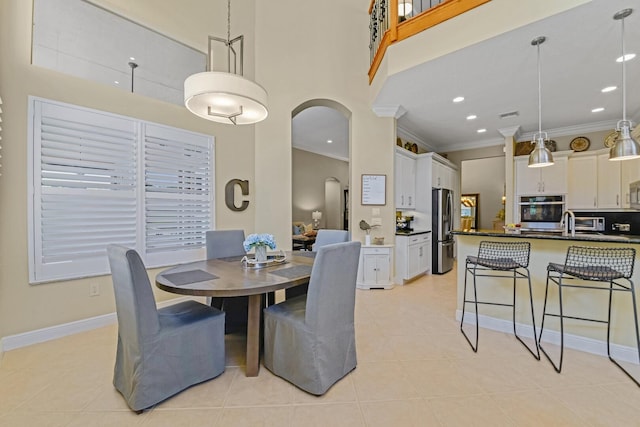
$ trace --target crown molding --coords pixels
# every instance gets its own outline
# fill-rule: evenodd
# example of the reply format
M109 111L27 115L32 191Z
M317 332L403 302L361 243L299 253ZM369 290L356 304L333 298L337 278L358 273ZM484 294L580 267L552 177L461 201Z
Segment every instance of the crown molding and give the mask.
M504 146L504 138L493 138L484 140L470 142L458 143L447 145L437 151L450 152L459 151L497 146L497 145Z
M404 115L408 111L401 105L376 105L372 106L373 112L379 117L393 117L397 119Z
M595 122L586 124L578 125L546 130L549 138L563 136L568 136L586 133L615 129L617 122L616 120ZM529 132L521 134L517 141L530 141L535 133L538 131L534 132Z
M438 151L434 145L428 143L421 138L415 134L400 126L397 126L396 130L397 136L403 139L409 140L412 142L414 142L428 152L433 151Z

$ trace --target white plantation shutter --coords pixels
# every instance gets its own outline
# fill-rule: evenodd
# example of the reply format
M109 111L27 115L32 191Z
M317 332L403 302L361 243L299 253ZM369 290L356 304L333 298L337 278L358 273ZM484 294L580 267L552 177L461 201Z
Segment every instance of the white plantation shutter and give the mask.
M193 134L146 123L144 127L144 161L145 207L146 222L145 229L145 249L152 264L156 258L152 254L173 251L172 256L182 259L184 255L195 251L199 253L205 245L205 232L211 229L212 205L212 166L213 150L211 139L202 135Z
M30 182L33 192L30 202L30 282L34 283L110 273L105 248L114 243L136 248L150 265L165 265L203 258L205 231L212 227L212 185L213 145L211 137L134 120L129 118L68 105L32 98L32 149L30 153L32 171Z

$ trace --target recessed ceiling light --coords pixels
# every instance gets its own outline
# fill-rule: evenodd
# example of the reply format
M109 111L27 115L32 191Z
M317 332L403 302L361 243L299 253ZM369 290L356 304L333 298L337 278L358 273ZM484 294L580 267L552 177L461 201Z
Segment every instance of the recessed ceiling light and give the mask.
M135 57L130 57L129 60L134 61L135 59Z
M595 113L600 112L606 110L602 107L597 107L599 108L595 108L590 111L593 113Z
M484 128L480 129L479 130L478 128L477 133L482 133L486 132L486 129Z
M633 59L637 56L633 53L629 53L624 55L624 60L625 62ZM621 56L616 59L616 62L623 62L623 57Z
M477 118L477 116L475 115L470 115L465 118L468 120L473 120Z
M461 96L459 96L453 99L453 101L454 103L458 103L463 101L465 98Z
M330 139L328 139L327 142L329 144L331 144L333 141Z
M602 89L601 92L605 93L613 91L617 89L617 87L615 86L609 86Z
M117 85L119 85L119 81L115 81L113 82Z

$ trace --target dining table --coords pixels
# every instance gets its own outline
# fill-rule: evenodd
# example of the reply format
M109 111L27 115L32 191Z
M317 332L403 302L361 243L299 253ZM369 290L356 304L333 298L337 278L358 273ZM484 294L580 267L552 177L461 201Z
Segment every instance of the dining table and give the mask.
M156 277L155 283L158 288L167 292L184 295L212 297L227 297L248 296L246 360L246 376L255 377L259 374L261 325L261 311L267 298L261 298L264 294L308 283L311 275L315 252L283 252L283 257L270 256L268 262L258 264L252 263L250 258L240 256L205 260L178 265L161 271Z

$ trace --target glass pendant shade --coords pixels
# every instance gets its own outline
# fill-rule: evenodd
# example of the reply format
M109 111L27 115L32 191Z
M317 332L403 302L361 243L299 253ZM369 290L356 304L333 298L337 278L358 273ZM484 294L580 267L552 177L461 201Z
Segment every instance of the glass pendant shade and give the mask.
M402 17L407 15L411 13L412 11L412 3L409 1L399 1L398 4L398 15Z
M533 151L529 154L528 167L533 167L533 168L549 166L555 164L551 152L545 146L544 138L540 135L536 141L536 145Z

